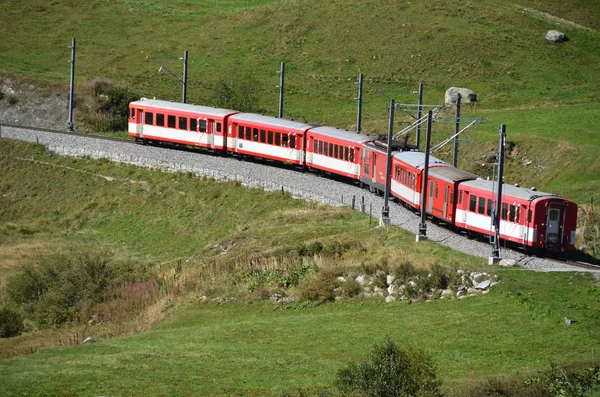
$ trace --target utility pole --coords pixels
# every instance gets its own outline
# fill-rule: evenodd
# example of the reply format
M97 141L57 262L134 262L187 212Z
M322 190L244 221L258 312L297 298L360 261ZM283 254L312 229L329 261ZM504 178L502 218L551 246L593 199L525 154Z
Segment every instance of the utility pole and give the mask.
M357 126L357 133L360 134L361 132L362 112L363 90L363 74L361 73L359 74L358 91L358 105Z
M389 216L389 196L391 179L392 159L392 147L393 125L394 120L395 100L391 98L390 103L389 121L387 143L387 155L386 174L384 198L384 205L382 211L382 217L380 225L385 227L387 232L389 228L390 217Z
M416 242L422 241L428 239L426 233L427 229L426 220L427 196L428 192L428 174L430 151L431 130L432 126L432 111L429 109L427 119L426 147L425 156L425 160L423 176L423 181L421 203L421 220L419 228L419 233L416 237Z
M278 118L282 118L283 116L284 95L285 67L285 63L281 61L280 76L280 83L279 87L280 91L279 100L279 109Z
M417 120L420 120L422 116L422 112L423 90L423 83L419 83L418 99ZM420 125L419 123L416 127L416 145L418 151L420 147Z
M182 103L186 104L187 94L187 77L188 57L188 50L185 50L183 59L184 63L183 74L183 88L182 99Z
M494 229L494 233L492 241L492 256L490 257L488 262L490 265L499 263L501 259L500 254L500 232L501 214L502 202L501 202L503 186L504 159L505 153L504 151L506 134L506 125L502 123L500 130L500 137L498 157L498 165L499 169L498 176L498 186L496 206L493 216Z
M457 96L456 107L455 131L454 141L453 158L453 166L457 168L458 156L459 137L460 125L461 98L462 98L460 92Z
M69 116L68 123L67 127L70 132L74 131L73 118L73 107L74 85L75 61L76 39L72 37L71 53L71 57L70 64L71 62L70 83L69 106Z

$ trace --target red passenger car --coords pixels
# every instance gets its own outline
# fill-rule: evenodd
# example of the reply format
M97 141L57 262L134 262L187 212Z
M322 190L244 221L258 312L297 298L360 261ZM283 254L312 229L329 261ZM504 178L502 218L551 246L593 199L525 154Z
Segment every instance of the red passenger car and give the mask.
M304 165L304 141L308 129L313 128L309 124L256 114L240 113L230 117L227 139L228 151L242 155L246 155L292 163L299 165Z
M505 184L503 186L500 220L500 238L517 243L526 247L536 247L556 251L574 248L577 212L577 205L570 201L552 194ZM470 231L488 235L492 235L492 213L496 205L497 185L490 181L479 179L465 182L459 184L457 211L455 225Z
M237 112L230 110L158 100L142 99L141 100L130 103L130 110L128 128L129 135L143 141L147 140L169 142L221 150L226 149L225 131L229 117Z
M315 169L324 171L358 180L360 173L359 154L361 146L376 139L372 137L330 127L317 127L309 129L306 136L306 166Z

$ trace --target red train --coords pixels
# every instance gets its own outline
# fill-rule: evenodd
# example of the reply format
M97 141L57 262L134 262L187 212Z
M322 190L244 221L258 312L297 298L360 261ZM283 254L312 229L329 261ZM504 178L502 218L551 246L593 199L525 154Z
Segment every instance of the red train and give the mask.
M206 148L233 155L257 157L294 164L298 166L342 176L355 181L375 192L382 193L385 188L387 149L373 137L328 127L318 127L305 123L224 109L155 100L141 99L130 104L129 135L145 142L168 142ZM501 205L500 238L525 247L553 251L574 249L577 212L577 206L574 202L551 194L504 184ZM496 197L494 184L475 175L458 169L430 155L429 163L427 213L432 217L466 232L490 236L493 232L491 216ZM391 194L403 204L420 211L425 154L408 145L392 153L392 167Z

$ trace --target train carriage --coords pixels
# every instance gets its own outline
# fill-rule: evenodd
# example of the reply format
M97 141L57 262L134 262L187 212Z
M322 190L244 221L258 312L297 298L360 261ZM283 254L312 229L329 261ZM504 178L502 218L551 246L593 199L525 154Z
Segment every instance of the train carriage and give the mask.
M328 172L358 180L360 173L359 155L360 147L366 143L372 141L376 138L330 127L316 127L308 130L306 137L306 166L311 168Z
M309 124L262 115L245 113L240 113L230 117L227 138L228 151L242 155L247 155L301 165L304 165L304 153L305 137L308 129L313 127Z
M425 165L425 153L414 151L406 151L393 154L392 165L391 194L399 199L406 204L418 210L421 208L421 197L423 176L423 172ZM430 178L432 171L438 167L451 167L450 165L430 155L429 162L429 172ZM430 187L427 195L431 198L434 193L435 181L430 180ZM433 200L429 199L428 208L432 205Z
M129 135L144 141L148 140L166 142L203 147L219 150L226 149L225 131L229 117L238 112L232 110L185 104L159 100L143 99L130 103L130 110L128 126Z
M574 248L577 212L577 205L573 202L549 193L540 192L534 189L526 189L511 185L503 184L500 220L500 238L527 247L534 247L547 249L551 251L560 251ZM496 205L497 184L486 180L479 179L459 184L457 211L455 225L464 229L487 235L492 235L492 215Z

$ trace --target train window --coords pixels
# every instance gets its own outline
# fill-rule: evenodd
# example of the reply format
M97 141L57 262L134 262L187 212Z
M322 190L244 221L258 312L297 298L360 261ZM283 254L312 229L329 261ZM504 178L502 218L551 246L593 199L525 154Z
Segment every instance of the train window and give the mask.
M281 144L281 134L278 132L276 132L275 135L275 145L280 146Z
M333 157L333 152L334 146L335 145L331 144L329 146L329 154L327 154L331 157Z
M502 205L502 209L501 218L504 220L506 220L508 216L508 205L507 203L503 203Z
M369 168L370 168L368 163L366 161L364 164L364 174L369 175Z
M267 142L269 144L273 144L273 131L268 131Z
M193 118L190 118L189 123L190 121L190 130L193 131L197 131L197 120Z
M221 132L222 130L222 123L218 122L216 124L216 130L217 132Z
M439 186L437 182L435 185L435 197L437 200L438 196L438 194Z
M156 114L156 125L159 126L164 126L164 114Z
M324 142L324 153L322 154L327 155L328 155L329 142L328 144L328 142Z
M130 110L130 118L133 119L135 118L135 110L136 109L132 108Z
M339 152L338 154L339 147L336 143L334 146L334 156L332 157L337 158L338 158Z
M206 132L207 128L207 121L205 120L200 120L199 124L199 128L200 132Z
M349 157L349 161L353 163L354 163L355 159L355 150L354 148L350 148Z
M186 130L187 130L187 118L185 117L181 117L180 115L179 120L179 129Z
M549 221L554 222L555 222L559 220L559 215L560 211L556 209L551 209L549 212Z
M452 188L450 191L450 205L453 205L453 201L454 191Z
M347 161L349 160L349 153L350 149L348 147L344 147L344 160Z
M514 205L510 205L509 220L509 221L514 222L515 220L516 211L516 207Z
M518 223L520 222L520 208L518 205L516 208L515 222Z
M240 139L244 139L244 127L242 126L238 126L238 138Z
M491 216L492 212L492 201L493 200L489 199L487 201L487 215L490 216Z
M245 139L247 140L251 140L252 138L252 131L251 127L245 127Z
M290 135L290 143L289 147L295 149L296 147L296 136L294 135Z
M262 129L260 131L260 141L261 143L265 143L266 141L266 131Z
M288 145L288 135L286 134L282 134L282 141L281 143L283 147L287 147Z
M484 214L485 212L485 205L486 199L482 197L479 197L478 209L478 213L480 214Z
M152 125L153 123L153 113L151 112L146 112L145 115L145 119L144 123L148 125Z
M366 149L364 149L364 157L365 161L369 161L370 159L370 151Z
M530 210L528 210L527 217L527 221L529 224L532 220L532 211Z
M476 208L477 197L472 195L471 197L470 195L470 210L471 212L475 212Z
M168 127L171 128L176 128L176 117L173 115L168 115L167 124Z
M259 131L257 128L253 128L252 131L252 140L254 141L258 141L258 137Z
M459 205L462 205L462 196L463 192L464 191L460 190L459 189L458 200Z

